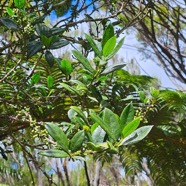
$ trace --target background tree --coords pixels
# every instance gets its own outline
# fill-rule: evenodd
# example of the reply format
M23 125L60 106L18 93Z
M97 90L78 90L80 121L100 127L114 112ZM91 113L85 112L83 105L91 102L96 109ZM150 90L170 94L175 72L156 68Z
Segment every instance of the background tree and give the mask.
M162 66L166 73L178 87L183 85L183 90L186 82L185 54L185 19L185 1L174 1L158 0L156 1L133 1L124 8L122 12L119 16L119 21L125 27L132 24L132 26L137 32L137 37L141 44L148 48L154 53L157 58L155 61L157 64ZM114 11L120 11L120 2L114 4ZM111 10L113 10L113 6L109 3ZM154 60L154 55L152 57ZM149 57L149 51L148 54Z

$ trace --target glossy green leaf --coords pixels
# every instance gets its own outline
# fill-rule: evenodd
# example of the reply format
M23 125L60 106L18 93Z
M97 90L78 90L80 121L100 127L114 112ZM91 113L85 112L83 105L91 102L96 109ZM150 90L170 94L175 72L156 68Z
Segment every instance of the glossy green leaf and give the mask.
M69 156L67 153L61 150L47 150L39 152L39 154L44 156L56 158L65 158Z
M26 1L24 0L14 0L15 6L20 9L23 8L24 8L25 4Z
M106 125L107 125L111 133L112 133L112 137L114 137L114 140L117 140L120 135L121 131L119 120L118 116L109 109L107 108L105 108L103 114L103 120Z
M141 101L144 103L144 101L146 98L144 91L139 91L139 96Z
M0 18L0 22L9 29L12 30L18 30L18 26L12 19L6 18Z
M65 152L69 152L68 151L69 142L67 137L61 128L60 128L55 124L51 123L47 123L45 126L45 127L50 135L61 147Z
M44 96L47 96L47 92L46 87L40 86L38 88L40 93Z
M108 60L112 58L119 50L123 45L124 39L124 38L122 38L113 50L106 58Z
M50 90L52 88L54 84L54 80L52 76L49 75L47 78L47 86Z
M100 125L103 130L113 139L115 139L115 136L112 132L111 128L108 126L110 125L108 125L104 122L102 118L101 118L92 110L91 109L90 114L91 118L96 122L99 124L97 125Z
M76 80L71 80L69 81L75 84L77 84L76 89L78 91L83 91L81 90L86 91L87 91L87 88L85 84L80 81Z
M49 46L50 46L52 41L52 37L48 37L44 35L41 35L41 40L43 45L47 48L49 48Z
M69 112L66 114L68 114L68 118L71 120L73 120L73 118L77 116L77 112L75 110L71 109L67 111Z
M96 144L97 143L103 143L104 141L104 140L106 133L99 125L93 132L92 135L93 142Z
M140 141L146 137L149 133L151 130L153 126L154 125L147 125L149 126L144 126L139 128L133 132L123 140L121 142L119 145L119 146L124 145L131 145Z
M71 106L70 108L74 110L85 122L88 126L88 123L89 125L88 120L83 112L79 107L75 106Z
M61 38L57 35L53 35L55 36L52 36L52 40L51 43L54 43L59 41L60 39Z
M122 112L120 118L121 129L123 129L127 123L131 122L134 118L134 108L132 103L131 103L127 105Z
M82 55L79 51L75 50L72 51L73 54L77 59L83 66L85 69L91 73L95 72L94 71L93 67L92 67L87 58Z
M53 27L55 28L51 28L49 32L51 36L52 35L55 35L64 33L66 30L67 29L63 28Z
M47 50L45 53L45 58L47 62L51 69L53 67L55 59L53 55L50 51Z
M49 49L58 49L63 47L69 44L69 41L61 39L60 40L55 42L50 45Z
M14 12L13 9L12 9L9 7L7 7L6 10L10 17L11 15L11 17L14 16Z
M105 44L103 50L103 56L106 57L110 54L112 53L112 52L115 47L116 43L116 36L114 36L110 38Z
M150 87L150 91L151 95L155 98L159 98L158 97L160 93L160 91L152 87Z
M136 130L140 123L140 118L137 118L132 121L126 124L123 129L122 132L123 137L127 137L129 135L135 130Z
M58 62L60 70L67 76L71 74L72 72L72 67L71 62L66 59L61 60L63 61L59 61L59 64Z
M36 54L37 52L41 51L42 47L42 45L40 41L31 41L33 42L29 42L27 46L27 58L29 58Z
M37 73L33 74L33 76L31 78L31 84L33 85L38 83L40 79L40 74L38 73Z
M76 151L80 150L80 149L82 146L85 136L85 135L84 131L78 131L73 137L70 142L70 149L72 152L76 152Z
M81 129L85 127L83 126L86 126L84 121L81 117L77 116L76 116L72 119L73 123L75 123L79 126L80 126Z
M116 64L110 65L100 74L105 75L111 73L124 67L125 65L126 67L126 63L119 63L121 64Z
M72 86L68 86L70 85L63 83L59 83L61 84L57 87L60 88L64 88L71 92L76 94L80 96L79 92L77 90L76 92L76 88L75 90Z
M101 143L97 144L96 144L92 142L87 142L87 145L91 150L99 152L100 151L102 151L106 149L107 147L108 149L107 143L103 143L99 144Z
M106 43L110 38L114 36L114 28L112 24L109 24L106 28L104 32L104 33L102 41L102 47L103 49Z
M85 34L86 40L87 40L89 44L92 48L96 55L100 58L102 57L102 53L97 46L97 45L93 39L90 35Z
M99 126L98 123L95 123L91 125L91 130L90 130L93 135L94 130Z

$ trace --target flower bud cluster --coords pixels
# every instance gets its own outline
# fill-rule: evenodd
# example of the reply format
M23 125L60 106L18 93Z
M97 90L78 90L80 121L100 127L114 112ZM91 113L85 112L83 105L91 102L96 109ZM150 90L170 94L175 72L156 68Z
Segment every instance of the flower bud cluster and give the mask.
M142 121L145 123L148 123L147 116L147 115L150 111L154 111L155 109L155 105L150 103L151 104L145 105L144 106L137 109L135 113L135 117L139 117L141 120Z
M39 139L47 145L48 145L47 137L48 133L46 129L43 128L42 123L38 123L34 120L30 123L30 127L33 129L31 131L33 135L34 140L36 138L38 138Z

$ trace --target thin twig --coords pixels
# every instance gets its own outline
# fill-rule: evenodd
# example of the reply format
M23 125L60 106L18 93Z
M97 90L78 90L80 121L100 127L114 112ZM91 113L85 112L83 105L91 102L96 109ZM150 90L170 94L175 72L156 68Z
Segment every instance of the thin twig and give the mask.
M84 168L87 181L87 186L92 186L90 184L90 180L88 172L88 169L86 161L84 163Z
M0 83L4 81L16 68L22 61L22 57L13 68L0 80Z
M35 183L34 179L30 165L26 156L25 152L23 150L23 154L26 161L27 165L28 166L31 177L33 185L34 186L36 186Z

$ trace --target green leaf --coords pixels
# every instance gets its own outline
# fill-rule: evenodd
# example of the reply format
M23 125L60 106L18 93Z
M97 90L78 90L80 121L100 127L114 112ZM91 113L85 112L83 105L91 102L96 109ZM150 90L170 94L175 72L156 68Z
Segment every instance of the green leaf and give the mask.
M125 65L126 67L126 63L119 63L121 64L116 64L108 66L101 74L104 75L111 73L124 67Z
M102 53L101 52L97 46L97 45L93 39L90 35L85 34L85 36L89 44L92 48L96 55L100 58L102 57Z
M76 80L71 80L69 81L75 84L77 84L76 90L79 91L87 91L87 88L85 84L80 81Z
M58 49L63 47L69 44L69 41L61 39L59 41L55 42L50 45L49 49Z
M107 152L110 154L117 154L118 153L118 149L114 147L112 143L108 141L107 140L108 147Z
M91 73L95 72L94 71L94 70L88 60L88 59L83 56L79 51L75 50L72 51L73 54L77 59L83 66L83 67Z
M31 78L31 85L33 85L39 82L40 78L40 74L39 73L35 73Z
M69 156L66 152L59 150L47 150L39 152L39 154L44 156L58 158L65 158Z
M13 15L14 17L14 11L9 7L6 8L8 14L12 17Z
M110 38L114 36L114 28L112 24L109 24L106 28L103 36L102 43L102 47L103 49L106 43Z
M124 41L124 38L122 38L113 50L106 58L108 60L112 58L119 50L122 46Z
M66 59L61 60L63 61L59 61L59 64L58 62L60 70L67 76L71 74L72 72L72 67L71 62Z
M43 35L49 37L51 36L50 32L49 34L50 28L45 25L38 23L40 24L36 24L35 28L38 35L41 36Z
M36 54L37 52L41 51L42 47L42 45L40 41L31 41L33 42L29 42L27 46L27 58L29 58Z
M12 19L6 18L0 18L0 22L9 29L12 30L18 30L18 26Z
M95 123L91 125L91 129L90 130L93 135L94 130L99 126L98 123Z
M109 40L108 40L104 46L103 51L103 56L106 57L110 54L111 54L111 53L113 50L116 44L116 36L111 37Z
M155 89L156 88L150 87L150 91L151 95L155 98L159 98L158 97L160 93L160 91Z
M124 145L130 145L138 142L145 138L149 133L151 130L153 126L154 125L147 125L149 126L144 126L139 128L133 132L123 140L121 142L119 145L119 146Z
M63 28L53 27L55 28L51 28L49 32L51 36L52 35L55 35L64 33L66 30L67 29Z
M131 134L134 130L136 130L140 123L140 118L137 118L132 121L126 124L122 131L123 138L124 137L126 137Z
M132 103L131 103L127 105L122 112L120 118L121 129L123 130L123 129L127 123L131 122L134 118L134 108Z
M50 44L51 46L52 38L54 37L48 37L44 35L41 35L41 40L43 45L47 48L49 48Z
M84 121L87 125L89 125L88 121L85 115L81 109L79 107L75 106L72 106L69 108L73 109L77 114L78 112L78 114Z
M146 98L144 91L139 91L139 95L141 102L142 100L143 104Z
M105 124L109 127L110 131L112 134L114 140L117 140L120 135L121 131L119 120L118 116L111 111L110 109L106 108L105 107L103 114L103 120Z
M59 83L61 84L57 87L60 88L64 88L71 92L76 94L80 96L79 92L77 90L76 92L76 88L75 90L72 86L68 86L70 85L63 83Z
M25 4L25 0L14 0L15 6L20 9L23 8L24 8Z
M76 123L79 127L80 125L81 130L82 128L86 128L89 127L85 125L85 123L81 117L77 116L76 116L72 119L73 123Z
M104 140L106 133L99 125L93 132L92 135L93 142L96 144L97 143L103 143L104 141Z
M50 51L47 50L45 53L45 58L47 62L51 69L53 67L55 59L53 55Z
M69 109L67 115L68 113L68 117L70 120L74 120L72 119L77 116L77 112L75 110L71 109Z
M78 151L81 147L83 143L85 136L85 135L84 131L78 131L73 137L70 142L70 149L73 153L74 152Z
M73 160L78 160L82 162L83 160L84 162L87 161L86 158L85 158L81 156L73 156Z
M45 127L50 135L62 148L65 152L68 152L69 141L68 141L67 137L61 128L59 128L56 124L48 123L45 126Z
M47 86L50 90L52 88L54 84L54 80L52 76L49 75L47 78Z
M47 95L46 87L40 86L38 88L40 93L44 96L48 96Z
M102 101L102 97L99 91L95 85L90 85L90 87L89 87L91 91L93 97L96 98L97 101L100 102Z
M108 148L108 144L106 143L100 143L102 144L98 143L100 144L95 144L91 142L87 142L87 145L91 150L99 152L100 151L102 151Z
M98 125L100 125L103 130L113 139L115 139L115 135L113 135L113 134L110 127L98 116L96 114L92 109L90 112L91 119L92 118L96 123L97 121Z

